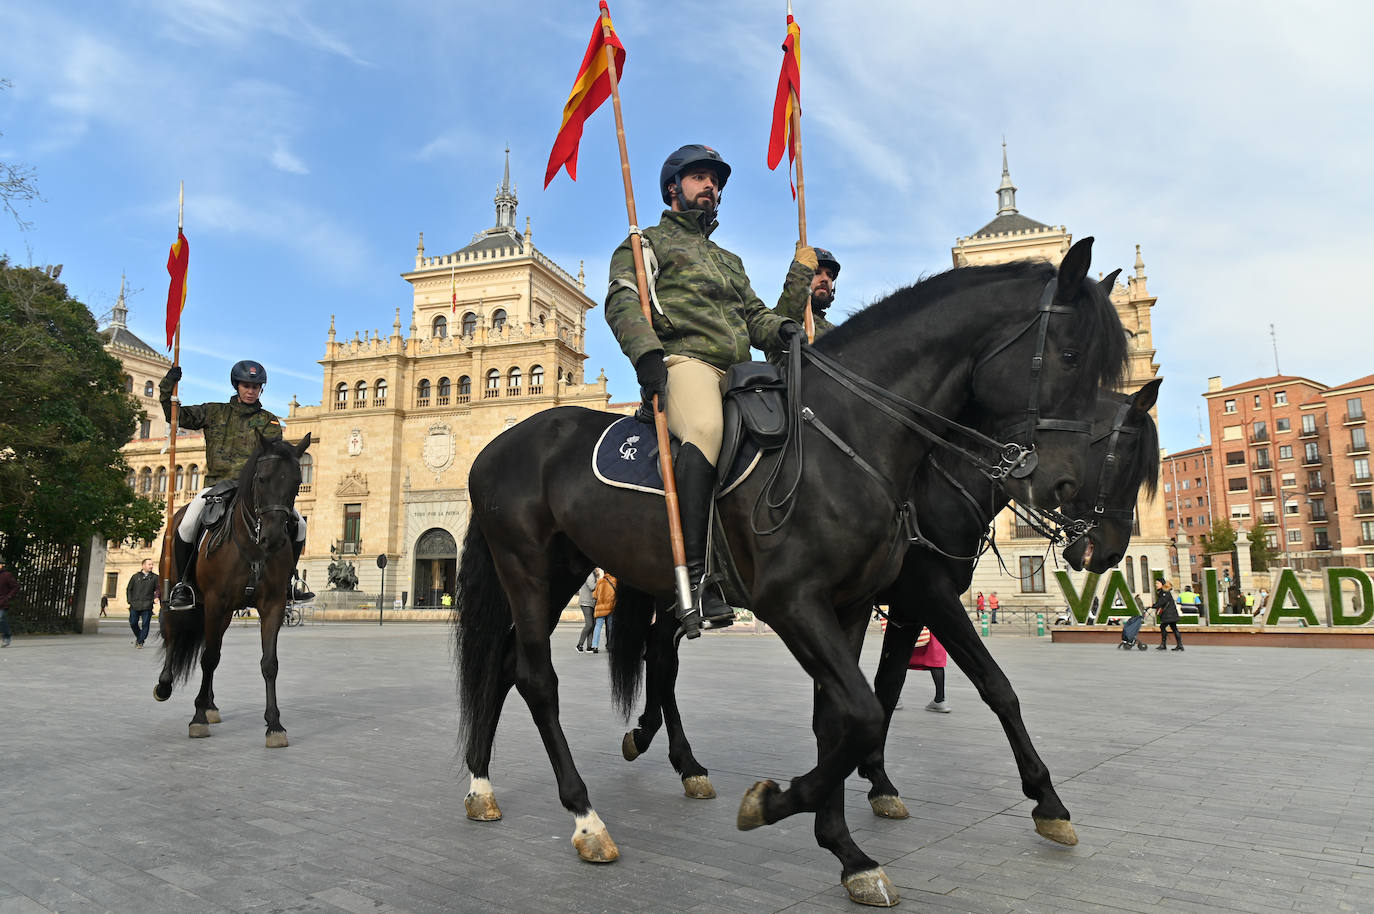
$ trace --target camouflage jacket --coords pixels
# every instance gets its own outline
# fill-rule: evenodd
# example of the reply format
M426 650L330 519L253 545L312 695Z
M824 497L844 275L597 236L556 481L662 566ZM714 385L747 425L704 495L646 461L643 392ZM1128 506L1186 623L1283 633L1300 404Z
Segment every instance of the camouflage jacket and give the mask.
M783 317L804 325L805 297L799 303L785 295L774 311ZM817 309L813 308L814 334L817 340L836 327L825 318L825 309ZM781 368L785 363L785 353L778 352L769 354L768 360Z
M180 404L178 411L178 426L190 430L204 430L206 454L203 486L209 486L223 479L237 477L250 457L256 452L258 444L255 432L261 432L265 439L278 440L282 439L282 429L278 418L259 404L244 405L236 395L228 401L196 405ZM170 421L172 386L164 381L159 388L165 418Z
M696 358L724 371L732 364L750 360L750 344L768 353L781 347L778 331L785 318L765 305L754 292L739 258L708 239L717 224L700 211L677 212L666 210L658 225L643 229L660 267L655 286L661 311L652 311L652 325L644 319L636 291L631 236L611 255L610 284L605 306L606 319L621 347L632 363L653 350ZM789 269L778 307L791 299L804 303L814 271L794 261Z

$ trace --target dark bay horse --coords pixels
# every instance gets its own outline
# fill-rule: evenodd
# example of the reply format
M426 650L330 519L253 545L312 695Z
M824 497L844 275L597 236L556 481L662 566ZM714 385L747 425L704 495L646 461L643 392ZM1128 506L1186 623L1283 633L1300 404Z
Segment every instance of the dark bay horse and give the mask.
M211 736L210 724L221 722L213 691L214 672L220 660L222 641L236 610L255 605L261 620L262 657L261 669L266 685L266 748L283 748L289 744L276 699L277 646L293 564L290 522L301 479L300 460L312 440L309 434L298 444L259 438L259 447L240 473L235 500L225 522L228 526L226 541L217 544L212 537L203 537L196 554L197 606L191 610L162 610L163 666L153 693L158 702L170 698L174 682L186 682L198 657L203 677L188 732L191 739ZM173 578L169 531L162 557L163 578ZM173 530L185 511L184 506L175 516ZM246 588L254 587L251 600Z
M894 579L905 551L905 494L931 443L913 428L911 402L948 417L972 409L988 428L1008 427L1031 414L1087 417L1100 387L1113 383L1124 366L1125 340L1118 316L1103 292L1087 279L1092 239L1082 239L1058 267L1033 262L959 269L936 275L871 306L817 343L816 349L883 392L864 396L809 361L794 392L812 416L799 433L804 451L792 520L772 535L754 535L752 510L766 483L768 462L717 504L731 549L758 616L769 623L815 682L818 764L784 790L766 780L747 792L736 822L743 830L806 811L815 812L817 842L838 857L851 898L870 904L895 904L896 894L885 872L854 843L843 817L842 781L881 741L885 715L857 662L872 595ZM615 417L576 408L558 408L535 415L499 435L476 457L468 480L472 512L460 566L455 625L465 759L473 780L465 804L471 819L500 818L489 776L490 755L501 708L511 685L525 698L553 765L562 803L575 817L574 845L584 860L608 863L619 855L574 765L558 716L557 681L548 643L559 612L595 564L631 588L658 596L670 594L673 578L661 497L599 485L589 466L593 444ZM1018 484L1017 499L1049 507L1073 496L1081 482L1081 438L1046 433L1037 445L1038 467Z
M1055 792L1048 771L1035 750L1021 718L1017 696L970 621L959 598L967 589L990 522L1008 503L1008 496L972 466L932 456L920 467L913 487L916 516L930 519L920 525L927 544L916 544L908 551L897 580L874 600L887 606L889 619L874 687L888 721L902 689L912 648L923 626L929 626L1001 721L1020 771L1024 793L1037 802L1032 816L1039 834L1063 844L1077 843L1067 810ZM1085 441L1087 482L1061 511L1069 519L1094 520L1094 526L1065 550L1071 567L1102 573L1116 565L1125 554L1133 526L1136 497L1142 485L1153 493L1159 466L1157 430L1150 414L1161 381L1153 380L1131 396L1105 392L1098 397L1091 438ZM675 694L678 661L674 617L655 608L651 597L621 587L609 644L613 696L617 707L630 716L643 673L645 706L635 728L624 735L621 754L630 761L647 751L661 726L667 730L668 756L690 798L715 797L708 772L695 757L682 725ZM858 766L858 773L872 782L869 800L876 815L897 819L908 817L906 807L885 773L881 746Z

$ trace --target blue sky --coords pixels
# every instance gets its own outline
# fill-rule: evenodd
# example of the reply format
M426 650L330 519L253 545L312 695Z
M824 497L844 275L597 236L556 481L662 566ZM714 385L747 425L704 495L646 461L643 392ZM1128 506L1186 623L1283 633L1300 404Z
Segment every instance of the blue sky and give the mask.
M587 124L578 179L539 188L550 146L597 11L593 2L331 4L306 0L134 0L105 3L0 1L7 37L0 72L14 87L0 94L0 160L35 166L44 201L25 208L28 232L0 219L0 249L17 262L64 263L63 282L97 314L107 313L128 271L132 329L153 344L161 337L166 251L175 234L177 179L186 180L192 279L183 333L184 399L226 397L228 365L252 355L269 367L268 407L321 402L321 356L331 314L341 335L390 328L398 306L408 328L410 268L420 230L430 255L457 249L490 224L507 143L522 219L531 217L536 245L573 273L585 260L589 295L603 297L607 258L626 230L610 105ZM803 131L810 241L833 249L844 264L836 309L842 313L950 264L951 243L992 219L1005 135L1021 213L1096 239L1094 269L1130 268L1140 243L1155 307L1163 444L1172 451L1196 444L1197 410L1209 374L1231 383L1275 372L1268 324L1276 324L1281 369L1335 384L1374 372L1366 276L1371 238L1374 74L1366 55L1373 8L1358 3L828 3L794 0L803 36ZM628 54L622 90L641 223L655 222L660 209L653 183L664 155L683 142L709 142L735 166L715 239L741 255L764 301L776 298L797 232L786 176L763 164L786 3L620 1L610 7ZM635 398L634 378L597 309L590 316L588 377L605 368L614 400Z

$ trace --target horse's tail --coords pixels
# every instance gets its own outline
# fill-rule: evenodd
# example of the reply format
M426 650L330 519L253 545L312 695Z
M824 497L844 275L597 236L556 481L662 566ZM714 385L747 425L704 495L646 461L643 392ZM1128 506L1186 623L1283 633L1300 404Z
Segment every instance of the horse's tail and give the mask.
M644 671L646 651L654 616L654 601L650 595L622 584L617 587L616 600L608 635L609 667L613 705L627 721L633 716Z
M164 606L161 612L161 628L165 666L170 672L174 683L185 683L195 666L204 647L205 627L205 611L200 606L187 610L169 610Z
M458 742L470 751L479 734L490 732L498 714L503 693L501 669L506 654L505 643L512 635L512 616L508 599L500 583L491 551L476 520L472 518L468 526L456 583L456 596L452 618L458 674L461 716Z

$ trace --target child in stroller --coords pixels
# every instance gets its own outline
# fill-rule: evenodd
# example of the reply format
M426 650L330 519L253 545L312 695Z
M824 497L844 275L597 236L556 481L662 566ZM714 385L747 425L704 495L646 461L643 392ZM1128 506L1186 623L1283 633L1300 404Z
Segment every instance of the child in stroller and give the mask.
M1138 614L1129 618L1123 625L1119 649L1128 650L1134 647L1141 651L1147 650L1147 646L1139 638L1140 630L1145 620L1144 614Z

